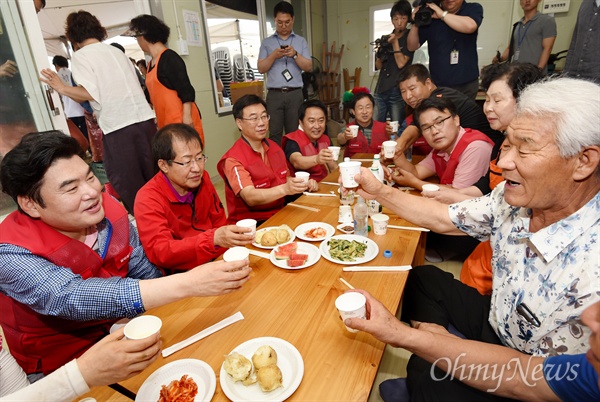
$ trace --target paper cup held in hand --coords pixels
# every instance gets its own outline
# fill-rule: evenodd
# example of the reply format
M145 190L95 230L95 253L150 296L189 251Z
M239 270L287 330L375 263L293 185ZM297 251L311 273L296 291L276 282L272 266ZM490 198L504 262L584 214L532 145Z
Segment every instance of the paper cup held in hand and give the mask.
M332 154L334 161L337 161L339 157L340 151L340 147L338 146L329 146L328 148L332 153Z
M310 173L301 171L299 171L295 172L295 178L300 178L306 183L308 182L310 175Z
M350 125L349 128L351 131L353 137L356 138L358 134L359 125Z
M249 256L249 250L245 247L237 246L235 247L229 248L223 255L223 260L227 262L229 262L243 260L247 259Z
M439 191L440 189L438 185L432 184L425 184L423 185L422 186L422 191L431 191L429 192Z
M342 183L343 187L348 188L353 188L358 187L358 183L354 180L354 175L360 174L361 162L355 161L350 161L346 162L339 163L339 168L342 179Z
M399 126L399 122L397 121L390 121L390 124L392 132L397 133L398 131Z
M392 159L394 157L397 143L395 142L397 141L393 141L389 140L391 141L384 141L383 143L384 153L384 157L388 159Z
M160 318L155 316L149 315L143 315L133 319L125 326L124 330L124 334L127 339L133 340L137 340L144 339L155 334L160 331L160 329L162 326L162 322Z
M361 318L366 318L366 300L365 296L360 293L356 292L348 292L339 296L335 301L335 305L339 312L343 321L348 318L352 318L356 317ZM358 332L358 330L352 329L346 326L346 329L351 332Z
M389 220L389 216L379 213L371 216L371 218L373 222L374 233L377 235L385 235L387 231L387 227Z
M256 232L257 221L253 219L245 219L238 221L235 225L241 227L249 228L253 231L250 232L246 232L244 233L250 235L254 236Z

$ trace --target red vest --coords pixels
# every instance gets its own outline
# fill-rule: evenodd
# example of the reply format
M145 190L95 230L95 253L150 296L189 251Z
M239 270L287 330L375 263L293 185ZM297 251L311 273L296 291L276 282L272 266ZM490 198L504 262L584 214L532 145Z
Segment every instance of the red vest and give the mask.
M357 153L380 153L383 142L389 139L389 137L386 133L385 128L385 123L373 120L370 145L367 139L359 128L357 137L352 139L347 142L345 151L344 152L344 157L350 157ZM350 124L356 124L354 121Z
M182 123L183 115L183 104L176 91L165 87L159 80L157 75L158 65L163 52L158 57L153 68L148 70L146 77L146 86L148 90L152 104L155 110L158 129L170 124L175 123ZM205 147L204 133L200 113L196 104L194 103L191 109L193 124L201 139L203 147Z
M457 166L458 166L460 156L469 144L475 141L484 141L492 145L493 145L493 141L486 135L476 130L465 128L465 132L451 153L450 159L446 162L443 157L439 156L439 151L434 150L432 154L432 158L435 164L436 175L440 178L440 184L452 184Z
M242 136L222 157L218 163L217 168L226 185L225 189L229 223L234 223L241 219L250 218L260 221L268 219L284 206L284 197L267 204L251 206L247 205L241 196L236 196L228 182L224 170L225 160L230 157L239 161L251 176L254 187L258 189L274 187L286 183L288 173L285 155L282 149L274 142L268 139L262 140L267 142L268 147L264 157L269 160L271 167L267 167L263 161L260 153L254 151Z
M328 136L324 134L317 140L318 149L316 149L310 138L305 133L303 130L299 129L295 131L287 134L282 139L282 148L285 149L285 145L288 140L292 140L299 144L301 154L304 156L313 156L318 154L321 149L325 149L330 146L331 142ZM310 174L310 178L319 181L323 180L329 173L325 164L319 164L305 170ZM288 168L292 174L295 170L291 163L288 160Z
M93 250L82 242L69 238L42 222L17 211L10 213L1 225L0 242L22 247L56 265L70 269L84 279L93 277L106 278L114 276L125 277L128 272L128 264L132 249L129 243L129 223L126 210L110 196L103 194L103 204L106 216L112 225L112 233L104 260ZM47 375L81 354L107 334L114 320L75 321L41 314L7 296L0 294L0 321L12 355L27 374L41 372Z

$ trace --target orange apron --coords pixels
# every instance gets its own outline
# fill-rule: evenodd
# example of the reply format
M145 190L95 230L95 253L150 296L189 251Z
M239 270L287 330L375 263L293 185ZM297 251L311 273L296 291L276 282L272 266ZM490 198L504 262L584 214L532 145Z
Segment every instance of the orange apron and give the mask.
M479 244L467 258L463 264L460 276L461 282L475 288L483 295L488 295L492 293L492 269L491 265L492 251L489 240ZM498 168L497 163L501 155L499 151L497 158L490 162L490 187L492 190L500 183L504 180L502 176L502 169Z
M158 66L162 52L158 57L153 68L148 67L148 71L146 77L146 86L149 92L152 104L156 113L157 123L159 129L169 124L176 123L182 123L183 115L183 104L176 91L165 87L159 80L157 76ZM192 107L192 113L193 125L200 137L204 149L205 144L204 134L200 112L195 102Z

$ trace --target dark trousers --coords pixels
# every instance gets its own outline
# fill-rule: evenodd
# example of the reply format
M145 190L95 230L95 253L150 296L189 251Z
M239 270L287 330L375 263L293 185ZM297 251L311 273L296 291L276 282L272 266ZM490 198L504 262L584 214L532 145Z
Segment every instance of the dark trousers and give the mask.
M112 132L103 136L103 160L108 180L117 192L129 213L133 214L134 201L138 190L155 175L155 165L153 159L151 143L157 129L153 119L145 121L133 124Z
M297 130L299 123L298 110L303 101L302 88L287 92L283 92L275 90L269 90L267 96L267 110L270 117L269 127L270 139L281 145L282 135L286 134Z
M491 297L480 294L474 289L454 279L453 275L433 266L426 265L414 268L410 273L405 288L402 315L402 321L409 323L413 320L438 324L447 328L450 323L468 339L495 344L502 344L488 321ZM488 392L479 391L466 385L437 368L432 369L432 365L414 354L410 359L407 368L407 383L411 396L411 402L428 401L507 401Z
M69 120L71 120L79 129L88 141L89 141L88 133L87 128L86 121L84 116L78 116L76 117L70 117Z
M447 86L458 91L463 93L473 100L475 101L479 87L479 83L478 79L476 79L472 81L464 84L459 85Z

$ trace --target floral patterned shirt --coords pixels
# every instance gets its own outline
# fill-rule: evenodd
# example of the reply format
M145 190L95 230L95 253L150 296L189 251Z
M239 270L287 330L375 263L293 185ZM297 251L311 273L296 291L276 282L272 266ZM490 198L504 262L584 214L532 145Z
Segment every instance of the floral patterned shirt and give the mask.
M538 355L548 355L585 353L589 348L588 340L591 331L581 323L580 316L584 309L600 299L600 246L599 242L600 214L600 191L588 203L572 215L534 233L528 232L531 209L510 206L504 199L504 181L486 196L450 205L449 214L456 227L481 241L490 239L493 252L492 262L493 284L489 322L505 345L523 352Z

